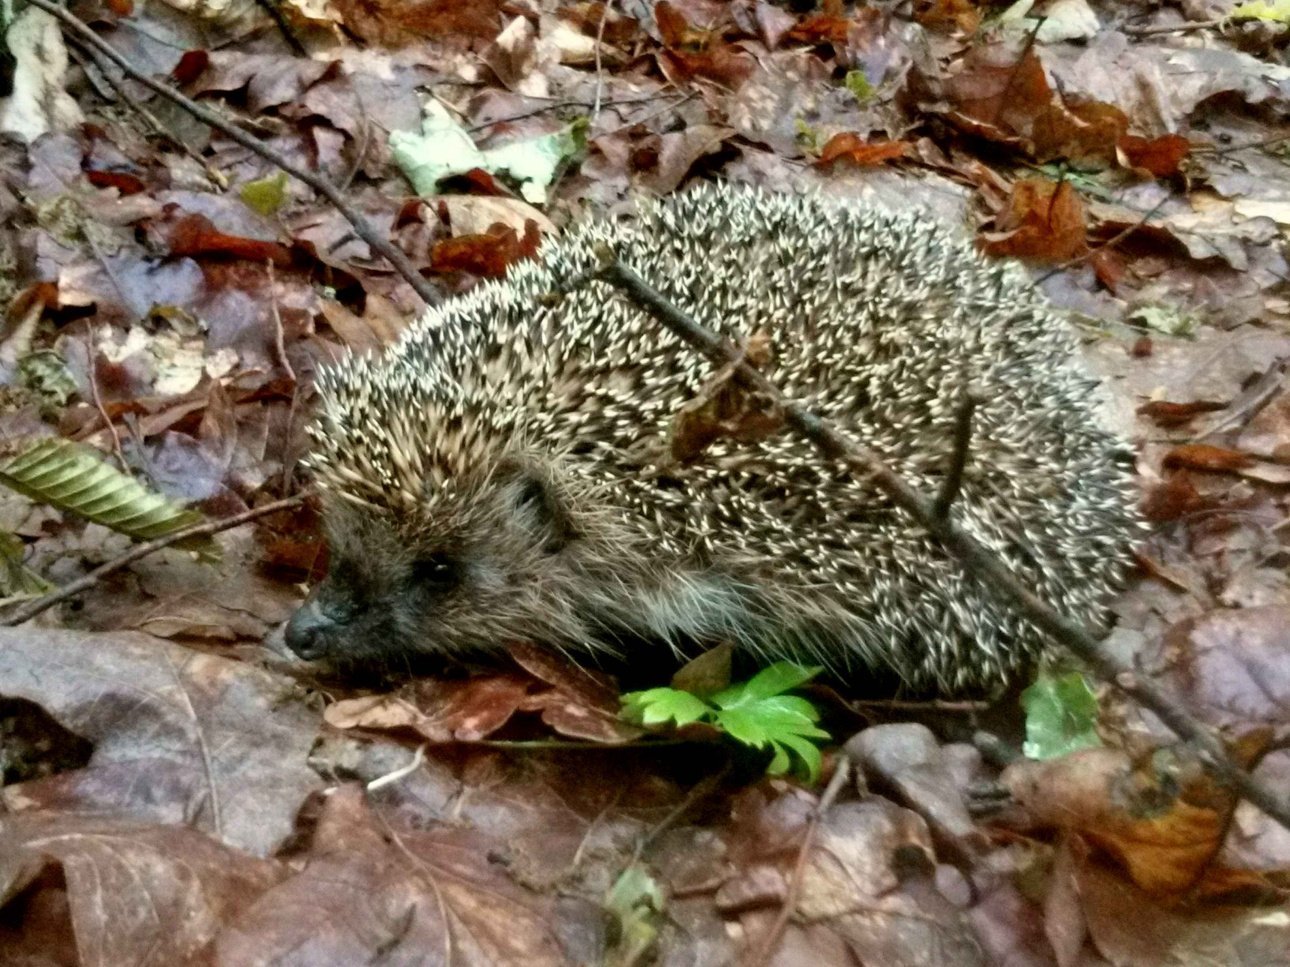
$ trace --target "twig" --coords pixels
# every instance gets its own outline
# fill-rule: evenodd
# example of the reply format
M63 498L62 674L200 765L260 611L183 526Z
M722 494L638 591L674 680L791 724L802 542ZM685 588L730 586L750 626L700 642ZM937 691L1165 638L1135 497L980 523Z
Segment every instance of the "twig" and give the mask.
M657 823L651 828L637 841L631 857L624 870L640 862L646 850L661 834L670 828L698 802L707 797L724 781L731 771L731 766L728 762L717 773L708 775L694 785L686 795Z
M755 967L770 963L800 896L808 858L813 848L816 835L821 820L836 799L850 775L850 761L844 756L840 756L833 774L824 792L811 812L784 900L774 922L762 939L757 952L748 962Z
M133 67L129 61L104 41L85 23L51 0L30 0L32 5L54 16L87 45L118 66L124 73L162 97L174 103L241 146L267 160L312 188L330 202L352 225L356 234L389 263L428 305L438 304L440 295L418 272L404 253L377 232L364 216L346 200L341 191L327 179L298 165L280 152L239 128L214 111Z
M304 496L299 495L260 506L227 518L203 522L135 546L128 551L64 586L16 609L0 621L0 626L9 627L20 625L63 601L73 597L90 588L104 578L157 551L192 537L208 536L273 513L294 508L303 502Z
M1139 221L1126 227L1110 239L1100 245L1057 265L1034 282L1035 287L1040 286L1058 273L1074 267L1094 257L1099 253L1110 249L1146 225L1149 220L1157 214L1164 205L1172 196L1166 195L1143 215Z
M292 29L279 7L277 0L257 0L257 5L261 7L275 23L280 34L295 55L301 57L307 57L308 53L301 42Z
M971 438L971 422L973 413L980 400L973 391L968 390L958 406L955 419L954 447L951 462L932 510L941 521L947 518L953 502L957 497L961 488L963 476L969 453Z
M87 326L86 350L87 354L87 376L90 385L92 400L100 415L111 438L114 452L121 471L127 475L131 471L124 455L119 435L112 419L107 412L97 383L96 368L97 351L93 325Z
M279 362L288 378L293 385L297 383L297 378L286 352L283 326L280 313L275 274L272 259L267 259L265 263L269 282L270 307L274 323L274 339L275 351L279 358Z
M600 113L604 84L604 80L602 60L602 48L604 32L613 4L614 0L604 0L595 38L594 52L596 81L593 107L589 122L594 125Z
M1281 134L1275 136L1247 143L1220 147L1203 145L1195 149L1198 154L1218 157L1246 150L1272 146L1290 140L1290 134Z
M400 767L390 772L373 779L366 783L365 789L369 794L385 786L393 784L417 771L425 761L425 754L429 743L423 742L416 750L411 761Z
M167 130L151 111L132 96L124 84L119 81L103 61L101 54L78 37L72 37L73 48L82 56L91 62L118 99L138 116L154 138L163 138L169 144L175 146L201 168L212 185L221 192L228 189L228 180L215 169L189 144L177 138Z
M1082 659L1095 674L1150 710L1177 735L1194 743L1210 771L1286 828L1290 830L1290 804L1233 762L1220 739L1204 724L1186 711L1171 693L1151 679L1134 675L1133 670L1102 650L1097 639L1081 625L1060 614L1028 588L999 558L959 526L936 515L934 503L892 470L877 452L850 438L800 404L786 398L766 376L747 364L737 347L703 327L619 261L608 245L598 248L601 266L594 276L620 289L633 303L650 313L674 334L715 361L730 366L738 381L782 407L787 422L814 443L828 459L844 462L870 480L894 503L927 530L977 581L1008 599L1033 625Z
M465 129L469 133L474 133L483 129L524 119L552 111L575 107L586 108L590 106L585 99L567 99L551 100L547 103L518 113L473 124ZM661 90L642 96L603 99L600 108L627 106L652 102L667 96L671 85L665 85ZM695 95L690 94L676 102L681 103Z
M1173 25L1126 26L1119 29L1127 36L1145 36L1174 33L1186 32L1224 25L1228 18L1221 17L1203 21L1191 21Z

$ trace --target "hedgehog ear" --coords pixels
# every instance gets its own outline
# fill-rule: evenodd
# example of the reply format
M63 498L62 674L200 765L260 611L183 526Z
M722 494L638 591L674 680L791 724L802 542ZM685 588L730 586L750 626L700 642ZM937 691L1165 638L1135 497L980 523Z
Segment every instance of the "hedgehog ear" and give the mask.
M553 554L561 550L572 537L572 525L567 511L555 485L544 475L534 468L517 465L507 471L506 495L515 520L539 541L545 553Z

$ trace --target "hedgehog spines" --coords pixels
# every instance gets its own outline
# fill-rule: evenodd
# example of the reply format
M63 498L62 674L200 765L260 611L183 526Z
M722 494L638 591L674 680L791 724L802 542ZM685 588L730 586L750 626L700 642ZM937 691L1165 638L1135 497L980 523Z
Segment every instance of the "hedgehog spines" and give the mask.
M1090 414L1095 384L1079 363L1075 340L1015 267L985 262L969 245L925 219L873 212L808 196L775 196L719 185L644 206L635 222L584 224L497 280L428 312L383 359L350 358L320 378L322 408L309 465L323 488L409 524L408 533L450 533L469 500L492 506L481 481L505 458L538 464L587 530L559 585L559 608L586 624L565 647L639 631L677 648L696 636L728 637L767 658L801 656L847 674L882 666L915 687L963 688L996 681L1040 650L1037 632L995 600L868 482L824 462L810 443L785 433L751 444L719 439L693 464L669 464L666 443L676 413L703 388L715 368L603 282L588 283L552 305L541 297L595 266L594 244L605 241L644 278L705 325L737 340L768 329L775 351L767 373L783 391L873 448L914 485L935 493L953 450L954 413L964 386L981 389L969 466L952 512L960 525L1011 565L1042 595L1076 619L1096 623L1118 582L1137 523L1122 444Z

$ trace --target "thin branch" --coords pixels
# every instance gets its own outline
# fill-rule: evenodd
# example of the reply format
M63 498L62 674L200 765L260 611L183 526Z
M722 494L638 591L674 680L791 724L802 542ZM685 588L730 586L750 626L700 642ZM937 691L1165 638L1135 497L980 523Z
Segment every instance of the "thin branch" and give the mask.
M746 363L738 347L706 329L620 262L610 247L600 246L601 269L594 276L613 285L638 306L647 311L674 334L715 361L730 366L738 381L781 407L789 424L814 443L827 458L843 462L869 479L894 503L928 531L977 581L1006 597L1034 626L1081 658L1098 677L1116 687L1152 712L1177 735L1192 742L1209 770L1280 824L1290 830L1290 804L1233 762L1216 733L1185 710L1177 698L1154 680L1139 675L1105 651L1088 629L1064 616L1039 597L996 556L962 528L936 515L934 502L894 472L877 452L849 437L800 404L786 398L766 376Z
M589 108L595 104L584 99L575 98L554 100L518 113L475 123L465 128L468 133L474 133L484 129L525 119L541 114L567 108ZM665 85L659 90L643 96L602 99L600 108L621 107L654 102L670 96L670 85ZM675 103L679 105L695 95L691 94L678 99Z
M1119 29L1127 36L1147 36L1172 33L1179 33L1222 26L1229 18L1222 17L1203 21L1192 21L1171 25L1126 26Z
M72 37L73 49L91 63L121 103L136 113L153 137L164 139L166 143L175 146L201 168L212 185L220 192L228 190L228 179L208 163L190 144L176 137L166 129L151 111L131 95L125 84L116 78L98 51L78 37Z
M1166 195L1150 209L1144 213L1138 222L1129 225L1114 236L1102 244L1055 266L1033 283L1036 287L1040 286L1058 273L1087 261L1102 252L1110 249L1146 225L1163 207L1172 196Z
M941 521L947 519L952 505L960 491L970 448L972 429L971 421L974 411L980 400L976 393L968 390L958 405L955 417L954 449L949 467L932 510Z
M1219 147L1215 146L1199 146L1196 150L1197 154L1216 157L1224 156L1246 150L1274 146L1290 139L1290 134L1281 134L1247 143Z
M270 304L274 326L274 345L278 360L286 375L294 386L297 382L297 378L286 352L284 333L280 312L275 273L272 259L266 259L266 268L269 285Z
M754 967L770 964L773 958L789 919L797 905L800 896L808 858L813 848L819 824L837 797L850 775L850 760L845 756L839 756L835 770L827 786L809 817L785 897L775 920L758 945L758 949L749 962Z
M0 621L0 626L9 627L20 625L65 600L72 598L96 584L105 577L157 551L189 538L211 535L267 515L294 508L303 502L305 496L299 495L260 506L227 518L203 522L135 546L128 551L64 586L17 608Z
M329 201L352 225L356 234L400 274L428 306L440 302L439 293L416 269L406 255L378 232L360 212L352 206L337 187L317 173L305 169L259 139L245 132L216 112L133 67L129 61L99 37L88 25L51 0L30 0L31 4L57 18L79 39L116 65L122 72L183 109L241 146L265 159L310 187Z
M88 331L87 335L86 348L88 358L87 375L90 385L92 400L102 419L112 441L114 451L121 472L128 475L131 471L124 454L119 434L112 419L106 409L98 386L96 371L97 348L92 324L87 327Z
M594 49L596 83L595 88L593 109L590 118L590 122L593 126L600 115L604 85L602 57L602 48L604 32L614 0L605 0L602 9L596 33Z

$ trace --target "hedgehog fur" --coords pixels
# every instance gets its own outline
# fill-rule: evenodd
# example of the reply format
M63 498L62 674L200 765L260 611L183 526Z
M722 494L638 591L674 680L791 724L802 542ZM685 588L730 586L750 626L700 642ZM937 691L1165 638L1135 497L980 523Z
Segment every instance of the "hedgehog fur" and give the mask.
M1098 423L1096 384L1080 362L1076 340L1016 265L982 260L969 244L926 217L878 212L814 196L787 196L718 184L643 206L631 221L584 223L496 280L430 311L382 357L351 357L322 373L310 468L321 490L332 559L330 573L288 625L287 642L302 657L377 662L410 651L462 658L488 655L516 639L540 641L586 663L648 647L682 654L727 639L763 661L785 658L824 665L841 678L896 678L911 691L965 692L998 685L1041 651L1042 635L952 559L864 477L824 459L811 443L786 430L752 443L718 438L693 462L671 460L668 442L680 410L710 383L717 368L602 281L576 286L558 301L548 295L594 268L601 241L676 305L735 341L768 332L774 357L763 369L785 393L879 452L909 483L934 494L952 459L956 406L969 386L978 394L969 462L951 515L1067 617L1100 627L1140 526L1126 445Z

